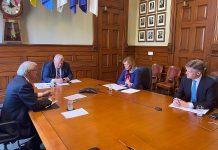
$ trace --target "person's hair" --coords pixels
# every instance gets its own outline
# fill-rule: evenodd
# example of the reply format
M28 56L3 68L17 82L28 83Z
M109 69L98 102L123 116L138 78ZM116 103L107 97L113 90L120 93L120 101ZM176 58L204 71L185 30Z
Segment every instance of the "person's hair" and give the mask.
M56 54L54 58L54 62L56 60L64 60L64 59L63 55L59 54Z
M17 75L22 76L28 75L27 74L28 72L33 70L36 69L37 64L34 62L28 61L26 61L22 63L19 67L17 71Z
M203 61L198 59L193 59L195 60L190 60L185 66L185 67L189 67L199 71L203 74L206 70L206 66L204 62Z
M123 63L127 62L131 67L131 69L133 69L137 66L136 65L134 58L133 58L130 56L127 57L123 59Z

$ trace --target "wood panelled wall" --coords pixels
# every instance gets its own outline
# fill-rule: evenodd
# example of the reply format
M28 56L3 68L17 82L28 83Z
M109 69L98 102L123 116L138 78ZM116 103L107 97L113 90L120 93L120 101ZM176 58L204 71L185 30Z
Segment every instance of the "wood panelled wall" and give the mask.
M39 82L40 81L41 67L43 63L50 61L52 61L54 55L58 54L59 53L63 55L65 59L70 65L74 75L74 78L78 78L87 77L98 79L98 52L94 51L91 46L73 46L51 45L15 45L9 46L5 45L1 45L0 48L0 101L2 100L5 94L5 90L10 79L15 75L18 68L20 64L24 61L33 61L37 63L38 65L38 77L35 82Z

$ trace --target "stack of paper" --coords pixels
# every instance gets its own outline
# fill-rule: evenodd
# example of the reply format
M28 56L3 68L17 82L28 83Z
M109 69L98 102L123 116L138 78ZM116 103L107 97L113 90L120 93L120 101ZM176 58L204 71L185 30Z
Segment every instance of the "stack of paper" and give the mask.
M120 92L131 94L135 93L140 91L141 90L134 89L128 88L130 89L123 90Z
M50 88L51 87L51 83L34 83L34 86L38 89L43 89Z
M56 83L57 86L62 86L69 85L69 83Z
M87 97L87 96L80 94L73 94L75 95L71 95L63 98L70 100L74 100L83 98Z
M82 108L74 110L61 113L66 119L80 116L88 114L88 112Z
M70 81L72 83L76 83L83 82L77 79L75 79Z
M128 88L122 85L118 85L114 83L112 84L108 84L102 85L108 88L112 88L112 89L117 91L122 90Z

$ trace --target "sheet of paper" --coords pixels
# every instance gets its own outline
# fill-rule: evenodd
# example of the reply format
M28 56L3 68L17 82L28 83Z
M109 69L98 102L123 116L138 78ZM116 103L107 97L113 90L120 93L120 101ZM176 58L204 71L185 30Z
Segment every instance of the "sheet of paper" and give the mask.
M78 109L70 111L63 112L61 113L66 119L80 116L88 114L88 112L82 108Z
M198 110L189 108L179 107L174 106L174 104L172 103L168 106L170 107L180 109L186 111L188 111L193 113L197 113L200 111ZM205 114L210 110L208 109L203 109L202 112L204 114Z
M140 91L141 90L133 89L129 88L131 89L122 90L121 92L131 94L135 93Z
M62 86L69 85L69 83L56 83L57 86Z
M108 84L102 85L108 88L111 86L112 89L118 91L124 89L128 88L127 87L113 83L112 84Z
M51 83L34 83L34 86L38 89L42 89L51 88Z
M74 100L83 98L87 97L87 96L80 94L75 94L71 95L63 98L70 100Z
M74 79L69 82L74 83L76 83L83 82L77 79Z

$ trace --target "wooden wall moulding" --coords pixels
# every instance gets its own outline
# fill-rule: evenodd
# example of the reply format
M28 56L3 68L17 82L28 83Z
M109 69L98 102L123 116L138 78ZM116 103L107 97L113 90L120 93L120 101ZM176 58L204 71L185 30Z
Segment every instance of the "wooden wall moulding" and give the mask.
M19 66L23 61L27 61L27 60L36 62L38 64L37 68L38 72L37 78L34 82L38 82L40 81L40 77L41 67L43 63L53 60L53 56L59 53L63 55L65 59L65 61L69 62L74 75L74 78L81 78L86 77L98 79L98 52L94 51L92 47L93 46L70 45L65 46L59 45L10 45L12 46L5 45L1 45L0 48L0 72L0 99L1 101L4 97L6 88L8 83L16 74L16 72Z

